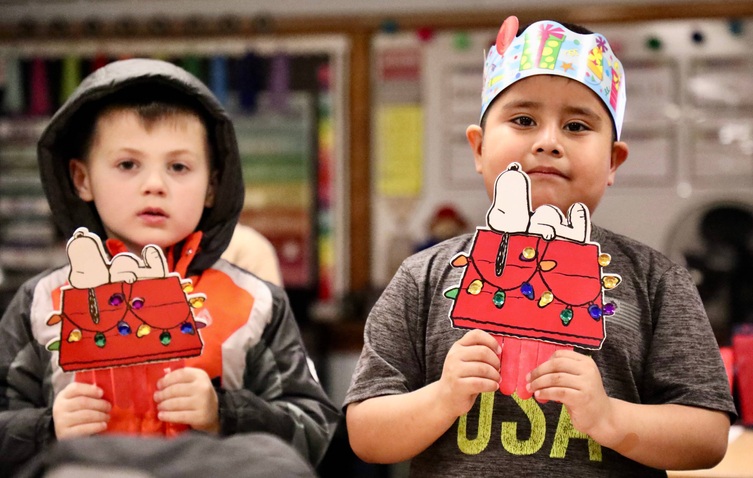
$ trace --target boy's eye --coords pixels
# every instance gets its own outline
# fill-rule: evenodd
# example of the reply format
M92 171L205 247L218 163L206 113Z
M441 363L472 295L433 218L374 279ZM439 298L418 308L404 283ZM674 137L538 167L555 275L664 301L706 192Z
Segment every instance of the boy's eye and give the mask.
M177 173L188 171L188 166L182 163L174 163L170 165L170 169L175 172L179 172Z
M129 171L135 168L135 162L130 160L122 160L124 161L120 161L117 165L118 169Z
M531 117L525 116L518 116L520 117L513 118L512 121L514 123L521 126L532 126L536 123L534 121Z
M577 132L586 131L590 129L584 124L579 122L571 122L565 125L565 130L569 131L570 132Z

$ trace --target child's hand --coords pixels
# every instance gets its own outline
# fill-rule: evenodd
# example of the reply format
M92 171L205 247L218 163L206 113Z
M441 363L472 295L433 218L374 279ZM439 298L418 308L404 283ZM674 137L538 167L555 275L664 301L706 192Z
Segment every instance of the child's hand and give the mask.
M158 419L165 422L186 424L197 430L219 433L218 398L208 375L204 370L190 367L186 367L168 373L157 382L157 391L154 395L158 411Z
M551 358L529 373L527 377L529 391L533 392L536 399L540 401L553 400L565 405L570 415L573 426L579 431L590 435L592 430L609 419L611 408L610 400L604 389L600 373L592 358L570 350L559 350L554 353Z
M55 432L57 439L63 439L96 434L106 430L111 408L110 403L103 399L103 390L94 385L76 382L72 382L63 389L55 398L52 411Z
M468 412L474 404L479 393L496 391L499 387L500 373L500 346L492 335L480 330L471 330L452 345L446 357L440 382L441 400L450 407L454 416L460 416Z

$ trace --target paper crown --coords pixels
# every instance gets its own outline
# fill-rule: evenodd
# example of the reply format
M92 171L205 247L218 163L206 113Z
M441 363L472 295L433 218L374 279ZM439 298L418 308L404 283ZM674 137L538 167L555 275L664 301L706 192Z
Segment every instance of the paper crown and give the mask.
M499 31L495 45L488 53L484 67L481 118L495 97L515 82L528 77L538 75L554 75L566 77L584 84L597 94L606 106L612 117L617 138L620 137L626 101L625 78L623 67L612 51L605 37L599 34L579 34L554 21L541 21L531 24L517 37L518 19L512 15L504 21Z

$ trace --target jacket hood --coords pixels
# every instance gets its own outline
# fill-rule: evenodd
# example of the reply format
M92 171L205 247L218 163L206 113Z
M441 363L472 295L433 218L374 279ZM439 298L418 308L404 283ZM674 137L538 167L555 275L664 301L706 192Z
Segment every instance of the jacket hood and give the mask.
M216 178L214 206L206 209L197 228L203 235L200 246L201 252L195 257L188 271L189 276L200 272L214 264L228 245L242 208L244 199L244 186L236 136L232 121L223 107L207 87L198 79L184 70L168 62L149 59L130 59L111 63L97 70L86 78L51 119L38 142L38 160L42 184L56 224L63 234L70 238L76 228L84 226L104 239L106 235L99 217L93 205L80 199L74 188L68 172L72 149L82 145L72 145L71 140L82 127L79 112L97 102L106 102L108 97L127 88L137 91L140 85L165 89L182 96L205 118L207 134L213 153Z

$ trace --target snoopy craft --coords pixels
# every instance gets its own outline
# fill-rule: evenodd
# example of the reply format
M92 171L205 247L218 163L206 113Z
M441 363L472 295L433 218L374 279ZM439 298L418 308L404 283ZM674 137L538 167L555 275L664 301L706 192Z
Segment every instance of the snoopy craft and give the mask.
M172 370L184 367L182 359L202 355L203 345L199 330L207 324L194 318L193 309L202 306L206 298L205 294L193 293L193 282L169 271L163 251L155 245L147 245L142 251L142 258L130 253L119 253L108 262L100 237L84 228L78 228L68 242L67 253L70 264L68 284L60 289L59 309L50 315L47 325L60 327L60 338L49 343L47 349L58 354L58 363L64 372L75 372L74 381L98 385L103 391L103 398L112 405L106 432L172 437L188 429L187 425L163 422L157 419L157 407L153 397L159 379Z
M203 345L198 329L207 325L194 319L193 308L202 306L206 297L202 294L190 294L193 290L192 282L175 273L168 273L167 262L161 248L148 244L142 251L143 259L131 253L116 254L109 262L99 237L82 227L74 232L66 248L71 268L67 285L60 289L60 310L52 313L46 324L52 326L61 323L60 340L53 341L46 347L51 351L58 350L60 367L67 372L127 365L132 365L201 355Z
M602 268L609 265L611 256L601 252L599 243L590 242L591 225L589 209L582 203L573 203L566 216L554 205L543 205L531 211L530 179L518 163L512 163L496 179L493 203L487 214L487 228L478 227L469 253L458 253L451 261L452 267L466 267L460 285L446 289L443 295L454 301L449 314L454 328L482 329L493 335L502 346L500 391L508 396L516 393L522 399L530 398L531 393L526 390L525 376L559 349L599 349L605 338L604 316L615 314L616 306L613 302L604 303L603 291L616 287L621 281L619 274L602 274Z
M202 294L191 294L193 287L190 279L182 279L178 273L169 273L163 251L155 245L147 245L142 251L143 259L131 253L118 253L108 263L100 237L84 228L78 228L68 242L66 250L70 264L69 285L61 288L60 310L52 313L47 322L51 327L61 322L61 339L50 343L47 348L52 351L58 350L60 367L66 372L144 363L197 356L201 354L203 345L197 329L207 325L195 319L192 308L202 306L206 297Z

